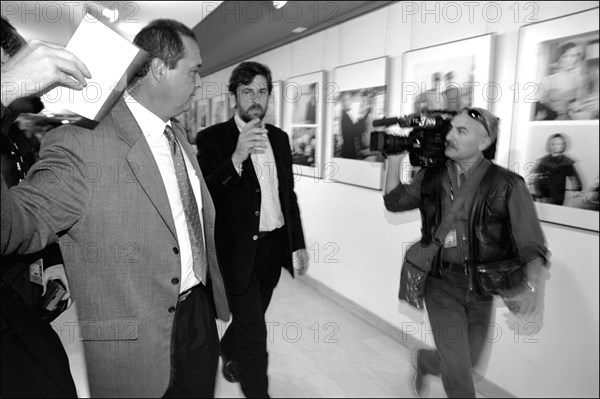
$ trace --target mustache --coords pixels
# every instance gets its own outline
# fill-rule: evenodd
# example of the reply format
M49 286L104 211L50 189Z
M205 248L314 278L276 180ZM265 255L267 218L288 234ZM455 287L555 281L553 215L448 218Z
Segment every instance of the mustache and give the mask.
M445 145L447 149L448 148L456 149L456 146L454 142L450 141L446 141Z

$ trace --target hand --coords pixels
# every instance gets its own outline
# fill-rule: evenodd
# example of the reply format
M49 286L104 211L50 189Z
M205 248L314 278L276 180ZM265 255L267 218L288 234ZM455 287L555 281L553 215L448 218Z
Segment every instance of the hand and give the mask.
M399 167L406 157L406 153L402 153L398 154L386 154L387 164L388 166L392 166Z
M232 159L234 165L239 165L246 160L251 151L255 149L266 149L267 136L268 130L262 127L261 119L256 118L246 124L243 130L240 132L235 150Z
M502 297L509 310L515 314L527 320L538 320L540 319L543 306L543 293L539 291L533 291L528 287L526 286L517 292L513 291L509 292L506 291L502 293Z
M306 273L308 269L309 257L306 249L297 249L293 254L293 266L295 274L302 276Z
M32 41L25 46L2 66L1 78L2 84L2 102L6 107L16 99L32 95L40 96L57 86L69 87L75 90L80 90L87 85L86 78L91 78L90 72L82 61L63 47L38 41Z
M72 303L69 284L63 264L59 264L48 267L44 270L42 282L43 282L43 295L46 291L47 283L51 280L57 279L61 281L65 287L67 292L66 293L62 300L68 300L67 309L72 305Z

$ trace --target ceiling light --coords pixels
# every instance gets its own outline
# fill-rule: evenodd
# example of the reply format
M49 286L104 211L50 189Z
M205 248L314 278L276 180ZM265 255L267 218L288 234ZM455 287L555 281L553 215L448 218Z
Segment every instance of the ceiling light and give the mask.
M276 9L279 9L283 7L287 2L288 1L273 1L273 4Z
M108 8L104 8L102 11L102 15L107 18L109 22L114 23L118 20L119 14L118 8L114 9L115 10Z
M292 30L292 33L301 33L307 30L309 28L305 27L301 27L303 26L299 27L298 27Z

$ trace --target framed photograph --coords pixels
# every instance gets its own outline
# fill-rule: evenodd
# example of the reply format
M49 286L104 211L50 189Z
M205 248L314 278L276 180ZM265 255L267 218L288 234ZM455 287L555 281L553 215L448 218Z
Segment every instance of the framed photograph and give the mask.
M388 58L382 57L374 59L338 67L333 70L333 81L330 85L334 88L332 115L332 132L327 138L326 146L328 158L326 162L327 174L333 181L351 184L378 190L382 189L383 173L383 157L381 153L370 151L370 135L374 131L372 121L387 116L387 80Z
M223 122L227 121L230 117L231 112L229 108L228 99L228 95L224 94L210 98L210 124L213 125Z
M491 82L493 45L493 33L462 40L438 45L407 52L403 54L403 72L402 95L403 113L408 114L431 110L443 110L458 111L465 107L473 106L488 109L488 102L485 97L488 82Z
M519 34L519 46L516 83L518 99L515 103L511 141L510 168L524 177L535 200L539 218L544 221L594 231L599 231L598 192L599 154L598 88L599 52L598 8L521 27Z
M187 133L188 141L193 144L190 139L194 133L195 127L195 105L192 101L190 110L187 111L178 116L177 119L181 123L182 123Z
M210 125L209 116L210 116L209 111L209 102L206 98L205 99L194 102L195 117L195 126L196 134L202 130Z
M282 81L272 81L273 86L266 113L264 118L264 122L273 125L277 127L282 128L282 95L281 97L282 89Z
M312 73L289 78L282 87L282 95L284 107L284 129L289 135L295 174L321 178L323 165L322 153L323 141L322 137L323 125L323 97L324 71Z

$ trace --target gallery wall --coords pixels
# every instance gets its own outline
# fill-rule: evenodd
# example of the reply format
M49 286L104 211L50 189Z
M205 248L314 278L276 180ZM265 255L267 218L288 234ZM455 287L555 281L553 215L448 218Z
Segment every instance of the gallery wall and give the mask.
M516 80L519 28L531 22L547 20L599 6L597 2L501 2L497 3L415 2L399 2L250 59L267 64L273 72L273 79L285 81L293 77L324 70L326 83L332 80L332 71L337 67L381 57L388 56L388 116L399 116L403 109L402 96L403 54L408 51L488 34L495 33L492 75L502 92L489 107L502 120L496 162L505 167L512 167L515 133L521 127L513 125L513 110L521 105L513 95ZM598 232L543 221L542 225L551 253L551 276L547 283L544 319L533 324L513 318L498 302L487 366L483 368L486 378L516 396L545 396L549 397L598 396L599 350L598 342L599 310ZM419 238L420 219L417 211L394 214L385 210L381 191L307 176L297 176L296 186L311 263L307 279L356 304L358 308L381 320L424 344L434 346L426 314L397 301L401 261L405 246ZM225 88L233 66L203 78L204 84ZM331 134L333 102L324 103L323 135ZM323 322L336 322L335 315L324 315ZM589 215L598 224L598 212ZM339 325L339 336L343 337L344 325ZM597 136L590 147L597 148Z

